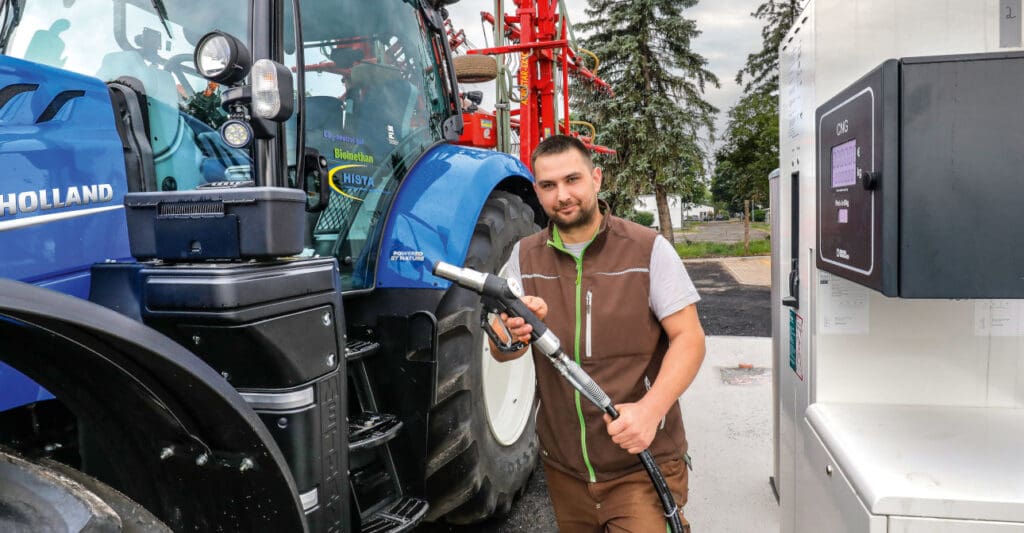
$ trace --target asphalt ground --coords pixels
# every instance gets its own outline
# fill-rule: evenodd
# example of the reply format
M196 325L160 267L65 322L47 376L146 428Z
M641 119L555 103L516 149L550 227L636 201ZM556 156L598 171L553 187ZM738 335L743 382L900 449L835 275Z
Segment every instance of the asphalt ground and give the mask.
M729 266L730 261L704 260L685 261L686 268L702 299L696 306L706 335L713 336L744 336L771 337L770 300L770 287L766 285L739 283ZM768 258L758 258L754 261L766 261Z
M702 298L697 307L706 335L721 338L708 340L708 356L692 389L683 399L684 410L701 410L687 425L692 454L699 457L695 448L727 450L736 446L738 459L729 459L729 453L719 453L703 462L707 466L744 472L747 477L730 476L727 483L716 482L708 470L691 474L690 502L684 511L694 524L694 531L715 533L752 530L734 521L738 518L764 527L776 517L767 482L770 466L770 384L770 367L766 337L770 336L770 289L767 285L768 258L736 259L687 261L685 265ZM530 480L526 492L507 515L477 525L460 527L441 524L425 524L415 529L417 533L521 532L542 533L557 532L542 468L538 466ZM738 362L755 364L744 376L734 372ZM729 461L754 462L741 469L729 469ZM739 403L733 408L721 399L735 395ZM723 225L719 229L735 232L735 225ZM724 411L710 417L716 403ZM754 455L752 448L761 451Z

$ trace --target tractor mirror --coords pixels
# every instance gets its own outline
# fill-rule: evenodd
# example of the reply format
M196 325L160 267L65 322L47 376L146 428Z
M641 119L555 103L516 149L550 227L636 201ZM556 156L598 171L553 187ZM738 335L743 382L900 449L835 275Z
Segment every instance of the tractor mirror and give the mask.
M303 164L304 174L303 187L307 195L306 212L319 212L324 210L328 204L330 191L329 182L329 172L327 159L315 149L306 147Z

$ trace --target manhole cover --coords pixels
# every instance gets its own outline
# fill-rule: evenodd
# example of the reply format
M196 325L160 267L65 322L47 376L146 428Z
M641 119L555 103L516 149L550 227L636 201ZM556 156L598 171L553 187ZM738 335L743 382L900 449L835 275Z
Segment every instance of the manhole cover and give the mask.
M718 367L720 371L723 383L730 385L744 385L768 383L771 375L771 369L766 367L738 368L740 367Z

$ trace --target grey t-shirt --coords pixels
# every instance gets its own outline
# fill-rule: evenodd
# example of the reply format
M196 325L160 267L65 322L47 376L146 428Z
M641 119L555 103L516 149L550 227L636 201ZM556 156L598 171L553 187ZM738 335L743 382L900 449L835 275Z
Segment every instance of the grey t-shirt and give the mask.
M681 260L669 242L662 236L658 234L653 247L649 264L650 290L649 306L657 318L661 320L700 300L699 296ZM519 243L516 243L507 262L502 269L502 276L513 279L522 286L521 270L519 263ZM566 250L578 257L589 242L563 244Z

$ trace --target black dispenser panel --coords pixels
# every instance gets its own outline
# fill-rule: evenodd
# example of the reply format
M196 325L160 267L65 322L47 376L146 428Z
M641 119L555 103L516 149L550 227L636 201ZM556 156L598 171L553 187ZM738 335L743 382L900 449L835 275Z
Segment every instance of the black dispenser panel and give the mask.
M816 115L817 186L817 267L891 296L911 298L1024 298L1024 227L1017 220L1024 191L1024 149L1024 105L1020 104L1019 88L1024 86L1024 53L998 53L888 60L818 108Z
M898 166L895 162L893 145L898 133L893 121L898 81L898 62L889 60L819 108L817 114L818 237L817 266L885 293L895 290L896 280L895 272L882 267L895 227L889 227L890 219L884 216L885 200L895 199L898 192Z

